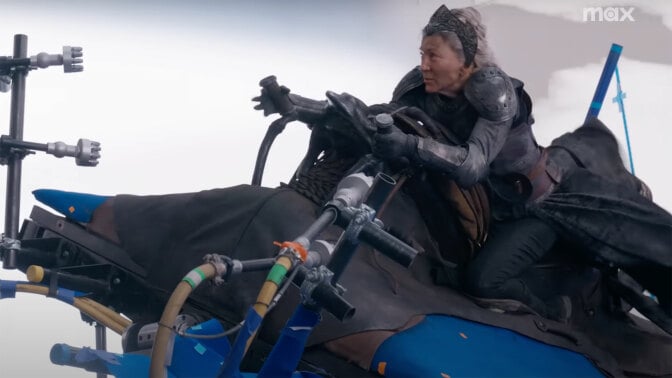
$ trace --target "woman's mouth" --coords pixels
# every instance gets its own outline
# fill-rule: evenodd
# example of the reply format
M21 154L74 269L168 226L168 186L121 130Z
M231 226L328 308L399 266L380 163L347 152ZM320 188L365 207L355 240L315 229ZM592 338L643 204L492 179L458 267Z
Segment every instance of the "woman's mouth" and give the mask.
M436 81L433 79L429 78L425 78L424 80L423 78L423 84L426 86L434 86L436 85Z

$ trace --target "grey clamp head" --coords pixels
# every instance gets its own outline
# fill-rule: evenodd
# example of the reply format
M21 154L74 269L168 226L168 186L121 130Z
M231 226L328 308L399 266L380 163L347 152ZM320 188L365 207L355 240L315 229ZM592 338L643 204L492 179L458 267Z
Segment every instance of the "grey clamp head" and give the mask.
M65 73L78 72L83 71L83 58L82 47L63 46L63 54L50 54L42 52L34 56L30 56L30 68L46 68L51 66L62 65Z
M77 165L82 166L96 166L101 155L100 154L101 147L99 142L93 141L86 139L79 139L77 146L77 153L75 157Z
M100 143L86 139L79 139L79 140L76 146L68 145L63 142L55 142L47 144L47 153L59 158L67 156L74 157L78 166L96 166L100 157L100 149L101 151Z
M65 73L78 72L83 72L83 56L82 47L63 46L63 65Z

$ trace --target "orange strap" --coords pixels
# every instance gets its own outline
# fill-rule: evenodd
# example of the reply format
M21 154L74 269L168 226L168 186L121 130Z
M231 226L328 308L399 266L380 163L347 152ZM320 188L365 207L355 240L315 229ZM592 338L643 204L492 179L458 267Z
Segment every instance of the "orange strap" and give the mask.
M300 243L292 241L286 241L281 243L281 242L274 241L273 244L281 248L289 248L295 251L298 255L301 261L304 262L307 258L308 251L307 253L307 251Z

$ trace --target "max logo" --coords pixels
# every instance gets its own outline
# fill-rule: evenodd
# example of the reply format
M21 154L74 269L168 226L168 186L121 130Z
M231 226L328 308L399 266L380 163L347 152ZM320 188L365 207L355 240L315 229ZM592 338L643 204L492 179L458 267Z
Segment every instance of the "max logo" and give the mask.
M583 22L622 22L627 21L634 22L635 20L632 14L635 8L631 7L627 8L623 7L589 7L587 8L583 8Z

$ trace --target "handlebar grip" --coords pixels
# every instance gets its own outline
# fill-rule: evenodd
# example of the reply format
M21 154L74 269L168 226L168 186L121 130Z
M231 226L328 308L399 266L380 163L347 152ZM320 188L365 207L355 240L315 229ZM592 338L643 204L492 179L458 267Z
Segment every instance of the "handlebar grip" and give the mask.
M377 132L383 134L389 134L392 130L392 126L394 125L394 121L391 115L387 113L380 113L374 117L374 121L377 128Z
M341 321L348 320L354 316L356 309L341 296L330 284L324 282L317 285L312 293L312 299L314 300L327 311Z
M275 106L281 115L285 115L294 111L294 104L291 102L287 93L283 93L279 85L278 85L276 76L272 75L265 78L260 81L259 85L266 90L266 92L269 96L273 102Z
M383 135L388 135L392 133L395 125L394 120L391 114L385 113L380 113L374 117L374 122L376 126L378 134ZM403 156L391 160L396 160L402 167L406 167L410 165L410 161L407 157Z
M365 224L360 234L360 238L365 242L396 262L404 267L408 268L412 263L414 259L417 255L418 251L402 241L398 239L381 228L373 222Z
M363 226L359 234L359 239L387 256L399 264L407 268L411 265L414 259L419 252L401 240L386 231L374 222L366 222ZM352 219L355 213L348 209L342 209L339 213L336 224L341 227L346 227Z

